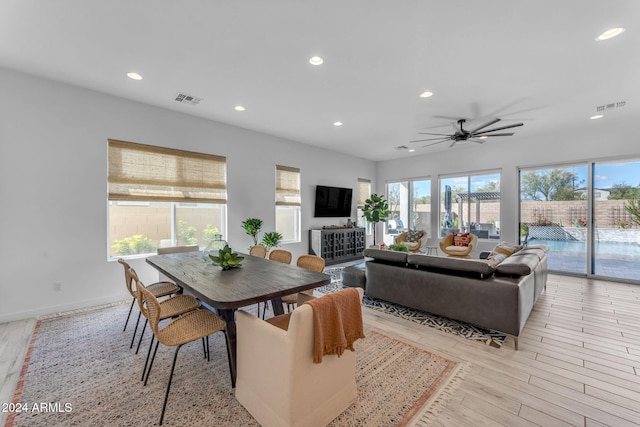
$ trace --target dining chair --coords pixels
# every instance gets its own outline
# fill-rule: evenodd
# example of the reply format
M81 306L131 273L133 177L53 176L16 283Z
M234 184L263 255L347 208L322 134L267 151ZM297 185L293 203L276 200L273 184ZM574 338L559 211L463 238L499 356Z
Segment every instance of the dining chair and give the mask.
M157 249L157 253L158 255L175 253L182 253L195 251L199 251L199 246L197 245L187 245L183 246L167 247L159 248Z
M325 260L321 257L313 255L302 255L297 259L296 264L297 266L303 268L318 272L323 272L325 267ZM282 302L287 304L287 311L291 311L291 309L296 303L298 298L297 293L288 295L282 297ZM304 294L313 295L313 289L303 291Z
M159 302L160 308L160 320L162 320L175 317L196 309L200 307L200 303L195 297L188 295L177 295ZM129 274L132 280L131 281L136 283L137 300L139 304L140 313L146 317L136 350L136 354L138 353L146 328L148 321L148 314L142 302L139 298L138 288L143 285L140 281L137 274L133 268L129 268ZM135 336L135 331L130 347L132 348Z
M286 264L290 264L292 259L292 253L288 251L279 249L273 249L269 254L268 259L274 261ZM268 307L268 302L265 301L263 307L262 318L265 318L266 311ZM260 317L260 304L258 304L258 317Z
M249 253L252 256L254 256L262 258L266 258L267 250L265 246L260 245L256 245L251 247Z
M179 286L172 282L166 281L160 281L147 286L147 289L157 298L168 296L174 294L182 293L182 290ZM125 281L127 289L133 298L131 304L130 308L123 330L125 332L134 306L137 298L137 291L134 289L131 277L129 271L132 267L123 259L118 259L118 262L124 267L125 277ZM141 313L139 312L130 348L132 348L134 340L140 320Z
M146 377L143 382L146 386L160 342L166 347L176 347L163 403L159 424L162 426L179 349L185 344L202 339L207 341L205 349L207 360L210 360L208 337L213 334L220 331L225 333L226 322L208 310L201 309L191 311L177 318L161 328L159 324L162 317L162 310L161 303L141 283L137 288L139 292L139 299L147 312L150 326L156 339L155 348L147 370L145 362ZM227 355L230 365L228 340L224 339L227 344ZM148 353L146 361L150 359Z
M286 264L290 264L292 259L292 253L288 251L280 249L273 249L269 254L269 260L275 261Z

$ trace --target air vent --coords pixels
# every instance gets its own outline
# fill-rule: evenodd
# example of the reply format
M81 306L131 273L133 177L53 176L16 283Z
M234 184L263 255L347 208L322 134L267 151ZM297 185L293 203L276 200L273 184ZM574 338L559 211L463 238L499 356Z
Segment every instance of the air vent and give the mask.
M175 101L185 104L194 105L194 106L199 104L202 100L202 98L198 98L193 96L182 93L178 93L175 98Z
M604 104L606 105L601 105L596 107L596 112L600 113L609 110L620 108L626 106L626 101L617 101L619 102Z
M404 145L402 145L394 147L394 149L400 151L404 150L408 150L408 147Z

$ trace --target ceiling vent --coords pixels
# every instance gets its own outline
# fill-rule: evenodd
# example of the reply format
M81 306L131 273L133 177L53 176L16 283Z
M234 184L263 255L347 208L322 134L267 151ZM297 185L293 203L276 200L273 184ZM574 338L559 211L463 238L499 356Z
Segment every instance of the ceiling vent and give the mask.
M175 101L185 104L193 105L194 106L199 104L202 100L202 98L198 98L193 96L182 93L178 93L175 97Z
M618 102L601 105L596 107L596 112L600 113L609 110L611 110L619 108L626 106L626 101L618 101Z

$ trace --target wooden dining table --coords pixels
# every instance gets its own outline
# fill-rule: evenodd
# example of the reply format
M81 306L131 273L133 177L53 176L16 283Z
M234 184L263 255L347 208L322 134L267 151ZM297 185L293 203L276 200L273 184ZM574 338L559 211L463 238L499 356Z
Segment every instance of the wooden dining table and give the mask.
M225 270L215 265L201 252L189 252L150 256L145 261L166 276L175 281L187 294L191 294L215 310L226 323L226 336L229 352L229 363L233 387L235 388L237 343L235 317L235 311L239 308L266 301L271 301L274 315L284 314L281 297L287 295L329 284L331 279L329 275L298 267L244 254L244 258L241 267Z

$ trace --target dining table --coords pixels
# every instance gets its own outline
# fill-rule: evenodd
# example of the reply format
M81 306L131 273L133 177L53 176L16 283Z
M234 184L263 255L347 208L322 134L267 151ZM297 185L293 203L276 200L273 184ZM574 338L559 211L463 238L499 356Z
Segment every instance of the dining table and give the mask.
M237 344L235 312L239 308L270 301L275 315L285 314L281 297L287 295L323 286L330 283L332 276L299 267L241 253L244 258L240 267L224 270L212 262L205 252L187 252L151 256L145 259L147 263L172 280L183 289L184 293L192 295L215 311L226 323L226 336L228 347L232 386L235 388Z

